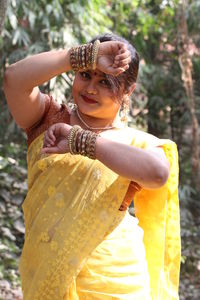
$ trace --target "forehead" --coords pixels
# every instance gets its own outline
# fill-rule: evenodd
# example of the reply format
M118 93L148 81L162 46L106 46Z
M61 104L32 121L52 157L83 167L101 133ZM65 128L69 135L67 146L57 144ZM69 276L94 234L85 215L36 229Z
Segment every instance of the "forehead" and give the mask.
M88 72L93 76L101 77L106 78L106 74L102 72L97 69L93 70L89 70Z

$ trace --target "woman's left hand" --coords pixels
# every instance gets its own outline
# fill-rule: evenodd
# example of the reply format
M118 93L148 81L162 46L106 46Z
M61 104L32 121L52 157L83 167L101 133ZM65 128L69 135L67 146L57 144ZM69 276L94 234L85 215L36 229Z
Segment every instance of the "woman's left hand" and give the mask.
M117 76L125 71L129 68L129 64L131 61L131 53L128 48L128 45L122 42L116 41L107 41L109 42L104 42L100 43L98 52L97 63L97 69L98 69L104 73L109 74L115 76Z
M53 125L45 132L44 136L44 140L43 147L41 151L42 154L50 154L57 153L61 154L69 152L68 139L69 132L72 127L70 125L63 123L57 123Z

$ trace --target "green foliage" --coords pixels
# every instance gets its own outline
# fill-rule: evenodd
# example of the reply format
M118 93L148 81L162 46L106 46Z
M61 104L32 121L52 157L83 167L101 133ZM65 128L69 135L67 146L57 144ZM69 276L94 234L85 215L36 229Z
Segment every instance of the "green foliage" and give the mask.
M1 87L3 75L6 65L33 54L61 47L66 48L76 44L85 43L98 34L112 31L126 38L136 47L141 56L140 73L137 89L133 96L133 104L129 121L131 126L135 125L152 133L162 138L171 138L177 143L180 157L180 193L184 246L185 252L184 265L186 272L190 267L194 271L195 252L190 255L187 237L194 239L193 232L190 227L194 228L199 221L199 214L198 193L193 185L191 161L191 118L188 108L188 104L181 76L181 70L178 62L177 39L177 22L178 18L177 9L179 1L145 0L110 0L76 0L72 1L66 0L42 0L34 1L10 0L5 21L5 27L0 42L0 98L1 109L0 114L0 136L2 143L0 157L0 170L3 174L1 180L7 175L20 179L20 172L25 168L25 134L20 131L10 116ZM200 0L189 0L187 5L186 14L190 40L190 49L194 68L193 75L195 94L196 113L200 122L200 54L200 37L199 33L200 25L199 11L200 5ZM47 93L51 92L53 96L61 101L66 101L70 96L73 77L73 73L60 76L43 86L42 90ZM12 159L19 162L17 167ZM15 174L11 174L14 165ZM10 230L13 224L7 224Z

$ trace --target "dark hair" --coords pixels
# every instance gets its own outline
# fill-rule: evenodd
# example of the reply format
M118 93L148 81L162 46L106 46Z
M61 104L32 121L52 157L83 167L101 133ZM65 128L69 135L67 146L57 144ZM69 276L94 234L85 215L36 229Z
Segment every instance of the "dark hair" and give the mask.
M125 39L121 37L111 33L107 33L102 35L97 36L93 39L90 41L94 44L95 40L99 40L100 42L113 41L119 41L124 43L128 45L128 48L131 53L131 61L127 70L119 75L119 76L115 77L111 75L106 74L106 77L110 84L112 89L115 96L117 95L119 96L120 85L124 84L124 88L123 93L128 93L130 88L132 84L136 82L138 73L139 65L139 55L135 48Z

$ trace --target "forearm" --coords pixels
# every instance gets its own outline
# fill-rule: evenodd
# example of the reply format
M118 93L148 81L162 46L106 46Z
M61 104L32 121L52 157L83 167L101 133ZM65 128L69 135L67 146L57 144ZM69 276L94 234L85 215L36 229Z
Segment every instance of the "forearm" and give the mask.
M151 189L155 189L160 187L167 181L169 174L169 165L168 160L150 151L119 143L107 140L99 136L96 143L96 158L108 167L118 174L131 180L136 182L145 188Z
M56 51L52 51L46 52L29 57L22 60L8 67L5 75L5 79L9 85L13 88L18 88L26 90L30 92L34 87L41 85L45 82L56 76L60 74L71 70L70 57L70 50L58 50Z
M99 136L93 140L93 132L88 131L84 139L82 135L84 131L81 127L77 126L76 128L63 123L59 123L51 126L45 134L44 143L42 153L65 153L69 152L73 154L82 154L92 158L94 157L116 173L130 180L136 182L143 187L149 189L155 189L164 185L168 178L170 170L170 166L164 152L161 148L155 148L151 150L146 150L109 140ZM85 140L89 140L89 146L86 147ZM78 137L82 137L80 141ZM93 146L95 150L93 153Z

